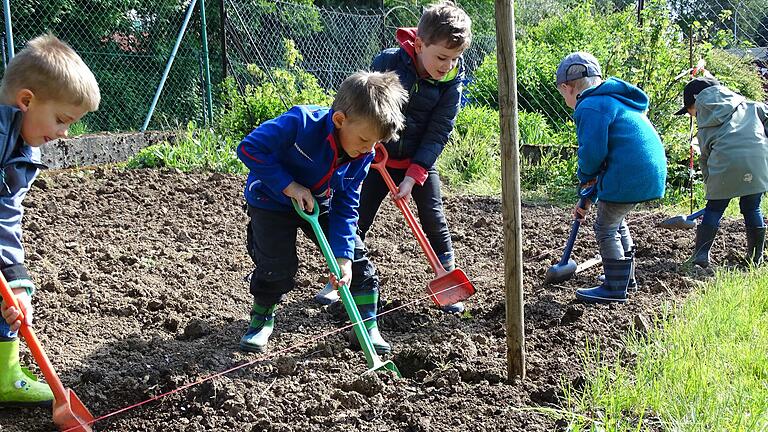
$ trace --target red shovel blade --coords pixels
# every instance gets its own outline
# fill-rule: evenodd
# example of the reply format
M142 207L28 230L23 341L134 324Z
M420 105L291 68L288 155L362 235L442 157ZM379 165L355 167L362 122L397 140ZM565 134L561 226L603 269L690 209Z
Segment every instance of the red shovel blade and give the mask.
M449 272L437 275L428 285L428 293L432 294L431 298L439 307L445 307L467 299L475 293L475 289L465 273L461 269L457 268Z
M71 389L66 389L66 397L62 400L56 399L54 403L53 412L53 422L64 432L92 432L92 424L94 421L94 417Z

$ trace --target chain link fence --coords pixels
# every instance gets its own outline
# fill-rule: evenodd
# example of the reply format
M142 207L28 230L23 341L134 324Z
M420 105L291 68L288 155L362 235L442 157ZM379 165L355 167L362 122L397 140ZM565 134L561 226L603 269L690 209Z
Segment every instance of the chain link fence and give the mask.
M644 87L652 97L652 121L670 122L664 110L677 104L682 82L673 82L673 77L703 57L714 72L726 76L726 82L753 96L765 98L753 89L758 80L743 77L743 70L766 71L768 36L768 11L763 0L716 0L708 3L689 0L600 0L572 7L559 0L520 0L516 3L519 101L521 110L546 120L550 126L567 125L571 115L554 86L554 71L562 55L577 49L589 49L603 62L605 75L614 75ZM416 25L424 5L401 2L382 2L390 7L312 6L304 2L253 0L220 0L207 4L208 34L214 91L225 75L234 76L240 89L256 82L248 65L256 65L267 74L291 62L316 77L322 87L332 92L349 73L368 68L374 56L384 48L396 46L394 37L396 28ZM92 68L101 85L103 100L100 111L85 118L89 131L137 130L143 123L189 3L181 0L124 0L72 2L68 0L16 0L11 8L16 51L33 37L49 30L72 45ZM190 120L204 121L204 90L199 13L194 14L162 93L150 129L176 128ZM467 73L463 104L498 109L493 1L467 0L459 2L473 18L474 37L472 45L464 56ZM293 52L301 56L296 59L287 58ZM658 41L673 41L664 46Z
M102 100L99 110L83 118L83 128L90 132L136 130L140 128L146 116L185 15L187 2L163 0L114 1L14 0L11 4L11 18L15 51L22 49L27 41L46 32L51 32L71 45L91 68L100 85ZM150 125L151 129L175 129L189 120L201 120L204 114L199 14L194 14L176 57ZM3 54L8 52L3 15Z

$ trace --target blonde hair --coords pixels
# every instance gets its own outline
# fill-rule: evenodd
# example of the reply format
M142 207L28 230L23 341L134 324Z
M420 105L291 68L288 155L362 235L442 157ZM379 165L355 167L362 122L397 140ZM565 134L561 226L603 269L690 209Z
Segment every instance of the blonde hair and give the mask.
M408 98L408 94L402 86L398 76L395 72L357 72L345 79L337 91L332 107L333 110L342 112L353 121L364 120L372 122L378 129L382 141L396 140L398 136L398 131L404 128L405 120L403 108Z
M601 84L603 80L600 76L591 76L587 77L584 77L564 83L575 88L578 93L580 93L589 88Z
M452 1L445 1L443 2L431 5L425 9L420 19L417 29L417 36L427 45L431 45L437 43L444 43L447 49L467 49L471 43L471 20L464 10L455 5Z
M69 45L49 33L30 40L27 44L8 64L0 86L0 100L6 104L15 104L16 93L23 89L29 89L37 98L72 104L93 111L97 111L101 98L98 84L93 74L81 58Z

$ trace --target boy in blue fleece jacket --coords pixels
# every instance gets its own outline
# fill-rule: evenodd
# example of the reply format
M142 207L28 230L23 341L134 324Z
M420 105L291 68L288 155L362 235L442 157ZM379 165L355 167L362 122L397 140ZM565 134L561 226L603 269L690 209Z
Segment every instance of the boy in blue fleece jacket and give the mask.
M576 297L586 302L627 302L627 287L637 289L634 277L634 244L624 217L639 203L660 198L664 195L666 178L666 159L661 139L645 114L648 107L648 97L642 90L613 76L603 82L600 66L596 58L589 53L575 52L565 57L558 66L556 77L557 88L568 106L573 109L578 141L578 179L583 187L596 183L597 211L594 229L605 272L603 284L593 288L577 290ZM574 208L574 216L584 221L586 209Z
M423 230L445 269L451 271L455 265L451 237L443 209L439 177L435 165L452 132L460 104L464 71L462 55L471 43L471 20L465 12L451 2L443 2L426 8L416 28L402 28L397 30L396 37L401 47L383 50L372 62L371 70L396 72L403 87L409 91L409 100L404 112L406 124L400 138L387 140L385 144L389 157L387 167L400 192L393 198L407 200L413 196ZM358 234L363 241L384 198L389 194L389 190L377 170L368 173L361 192ZM317 302L328 303L338 299L329 285L316 296ZM462 313L464 309L462 302L444 308L446 312Z
M339 88L331 109L314 106L296 106L281 116L265 122L243 139L237 150L238 157L250 170L245 188L245 193L250 221L248 228L248 252L255 264L250 283L250 292L254 297L249 328L240 341L240 349L251 352L264 352L273 329L276 305L294 288L298 262L296 247L296 234L299 227L314 243L318 243L309 224L296 214L290 200L295 199L303 210L312 211L315 198L320 206L319 219L342 273L341 281L330 276L332 286L348 285L367 328L375 349L380 353L389 352L391 348L380 334L375 320L378 297L378 282L371 265L364 254L356 254L357 211L360 186L373 159L373 147L378 142L396 137L404 122L401 110L408 97L394 73L358 72L345 80Z
M33 314L30 298L36 290L24 264L25 253L22 241L23 200L42 166L39 147L46 142L67 136L68 127L89 112L97 110L100 100L99 87L92 73L73 48L49 34L31 40L7 65L0 89L0 269L23 310L26 324L31 326ZM53 395L48 385L36 381L29 371L19 366L19 344L17 333L21 325L19 311L2 303L1 309L4 320L0 320L0 406L51 405Z

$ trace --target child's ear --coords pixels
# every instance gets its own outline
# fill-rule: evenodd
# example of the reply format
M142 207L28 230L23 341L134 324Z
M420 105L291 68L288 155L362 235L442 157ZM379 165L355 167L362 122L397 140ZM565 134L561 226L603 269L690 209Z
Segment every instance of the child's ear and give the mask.
M417 36L414 40L414 50L416 54L421 54L421 52L424 46L424 42L421 38Z
M336 128L341 128L343 123L346 119L346 116L344 112L340 111L335 111L332 116L332 119L334 124Z
M26 112L29 108L30 103L34 99L34 95L32 91L28 89L22 89L17 92L15 101L17 106L22 112Z

